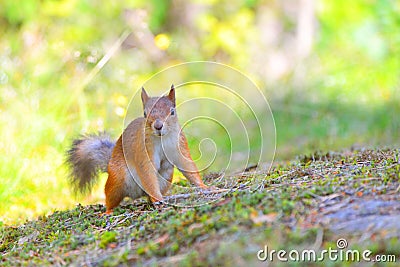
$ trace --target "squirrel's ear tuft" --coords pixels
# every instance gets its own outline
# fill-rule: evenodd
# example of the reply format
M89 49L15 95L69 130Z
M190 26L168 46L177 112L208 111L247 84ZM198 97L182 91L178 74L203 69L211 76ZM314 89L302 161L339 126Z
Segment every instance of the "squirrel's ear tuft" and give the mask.
M168 98L172 101L174 106L175 106L175 89L173 83L171 86L170 92L169 90Z
M142 87L141 96L142 101L143 105L145 105L149 98L148 94L147 93L144 88L145 87Z

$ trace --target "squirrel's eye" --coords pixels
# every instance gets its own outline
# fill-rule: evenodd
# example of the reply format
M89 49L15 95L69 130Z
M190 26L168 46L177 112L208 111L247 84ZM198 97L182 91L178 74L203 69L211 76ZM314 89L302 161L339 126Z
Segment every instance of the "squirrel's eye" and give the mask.
M171 108L170 111L171 116L174 116L175 114L175 108Z
M144 111L144 112L144 116L146 119L147 115L146 111Z

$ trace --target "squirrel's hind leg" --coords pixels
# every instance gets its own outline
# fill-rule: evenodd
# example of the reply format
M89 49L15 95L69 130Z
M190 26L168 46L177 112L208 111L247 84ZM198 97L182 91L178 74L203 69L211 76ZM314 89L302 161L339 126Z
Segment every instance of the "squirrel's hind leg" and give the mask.
M125 191L124 183L124 179L121 179L121 177L117 177L115 173L111 172L110 172L105 186L106 208L106 214L111 214L113 209L118 206L125 196L126 196Z

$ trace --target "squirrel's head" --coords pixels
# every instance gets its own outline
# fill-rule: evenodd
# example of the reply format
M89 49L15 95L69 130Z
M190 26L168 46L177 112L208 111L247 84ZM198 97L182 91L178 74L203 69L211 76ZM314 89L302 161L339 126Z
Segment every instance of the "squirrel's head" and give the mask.
M173 85L172 85L168 95L159 97L149 97L143 86L141 95L144 111L144 116L146 120L146 128L152 130L153 135L159 136L163 136L167 134L172 130L176 129L178 121L175 106L175 90Z

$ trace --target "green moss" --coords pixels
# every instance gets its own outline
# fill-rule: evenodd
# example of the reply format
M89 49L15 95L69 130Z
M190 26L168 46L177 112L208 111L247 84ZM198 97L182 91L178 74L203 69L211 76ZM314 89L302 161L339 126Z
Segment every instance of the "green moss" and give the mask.
M104 249L105 247L106 249L107 245L113 242L116 242L116 239L117 233L113 231L105 231L101 236L100 240L99 247Z
M111 216L101 216L105 208L101 205L84 206L80 205L70 210L56 211L49 215L15 226L0 225L0 249L1 261L5 266L26 265L32 264L43 265L72 264L84 264L85 260L90 259L92 265L114 266L123 264L153 265L166 264L183 266L218 265L227 265L237 262L245 262L257 264L256 252L267 244L275 249L284 248L308 248L321 237L321 247L326 248L331 247L335 248L338 237L347 238L352 247L367 248L376 253L397 253L398 243L396 238L387 238L384 231L380 234L374 233L375 242L370 242L365 246L357 243L363 233L344 233L338 234L330 231L327 226L322 227L315 218L325 211L323 207L363 197L372 197L395 191L399 185L397 162L399 150L367 150L345 154L335 153L317 157L302 164L301 160L274 166L270 173L264 173L262 181L274 181L252 191L260 181L249 177L246 185L239 190L233 190L215 202L196 207L179 208L166 205L157 209L139 199L132 204L119 206Z

